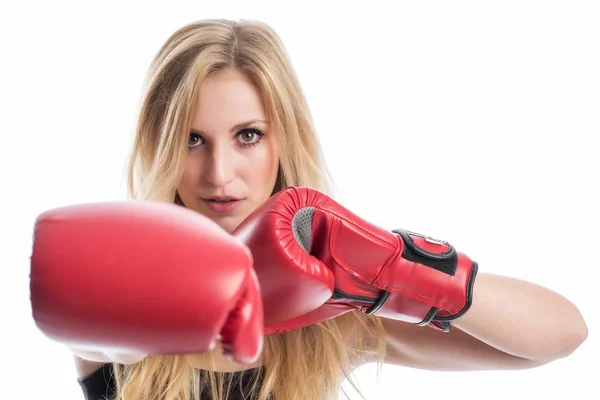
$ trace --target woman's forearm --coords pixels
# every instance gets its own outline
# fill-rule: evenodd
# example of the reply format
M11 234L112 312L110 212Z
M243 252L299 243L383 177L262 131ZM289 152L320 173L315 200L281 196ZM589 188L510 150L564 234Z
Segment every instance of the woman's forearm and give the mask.
M566 356L573 352L587 337L587 326L580 312L572 303L560 295L546 288L524 281L508 277L479 272L475 282L472 306L467 313L451 324L484 342L506 353L529 359L554 359Z

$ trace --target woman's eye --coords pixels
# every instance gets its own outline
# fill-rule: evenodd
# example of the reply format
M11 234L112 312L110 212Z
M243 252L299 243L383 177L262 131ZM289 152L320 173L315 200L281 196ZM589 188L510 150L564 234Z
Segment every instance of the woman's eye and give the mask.
M240 140L242 145L246 146L255 145L259 142L264 134L260 131L256 129L247 129L238 133L239 140Z
M188 141L188 147L196 147L202 144L203 144L203 140L201 136L198 134L194 133L190 133Z

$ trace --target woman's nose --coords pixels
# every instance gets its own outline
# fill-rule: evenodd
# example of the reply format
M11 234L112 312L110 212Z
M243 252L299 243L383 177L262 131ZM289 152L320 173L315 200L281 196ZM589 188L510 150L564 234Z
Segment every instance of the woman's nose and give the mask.
M221 187L225 186L235 178L235 170L234 166L235 162L235 155L233 151L229 151L226 146L214 146L211 150L208 160L206 180L214 186Z

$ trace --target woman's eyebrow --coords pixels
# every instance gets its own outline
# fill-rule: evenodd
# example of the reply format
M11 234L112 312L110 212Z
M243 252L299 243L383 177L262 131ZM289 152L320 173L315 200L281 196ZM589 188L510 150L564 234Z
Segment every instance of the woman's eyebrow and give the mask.
M252 119L254 120L251 120L234 125L231 129L231 133L232 132L242 129L247 128L257 123L260 123L267 124L267 121L256 119Z
M257 119L253 119L251 120L239 123L233 126L230 130L230 132L234 132L239 130L242 129L250 127L258 123L267 124L268 124L268 121ZM192 127L190 132L195 133L201 135L205 135L205 133L201 130Z

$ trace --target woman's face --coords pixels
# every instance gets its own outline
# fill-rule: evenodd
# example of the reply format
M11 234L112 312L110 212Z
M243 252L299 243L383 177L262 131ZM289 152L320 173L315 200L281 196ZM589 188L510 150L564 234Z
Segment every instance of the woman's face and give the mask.
M197 211L213 220L230 233L253 211L271 196L276 181L279 163L276 136L266 120L266 115L259 93L245 76L234 70L224 70L205 81L200 89L198 106L188 141L188 150L183 177L177 188L180 197L187 208Z

